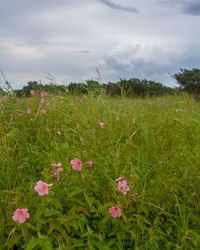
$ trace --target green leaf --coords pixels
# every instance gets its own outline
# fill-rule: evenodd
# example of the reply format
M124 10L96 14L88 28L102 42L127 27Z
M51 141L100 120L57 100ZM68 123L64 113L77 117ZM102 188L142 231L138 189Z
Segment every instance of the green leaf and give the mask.
M38 244L37 240L38 239L33 236L31 238L31 239L26 246L26 250L31 250Z
M38 242L42 248L42 250L51 250L52 249L52 245L50 241L49 240L45 240L41 238L42 239L38 239Z

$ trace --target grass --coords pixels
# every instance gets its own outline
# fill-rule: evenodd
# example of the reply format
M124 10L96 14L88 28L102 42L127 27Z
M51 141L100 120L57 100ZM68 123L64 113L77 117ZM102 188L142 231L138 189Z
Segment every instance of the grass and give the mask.
M187 96L137 99L119 98L110 98L102 96L48 96L42 105L38 93L35 97L22 99L13 98L1 99L0 104L0 232L0 249L132 249L199 249L200 245L199 213L200 209L200 173L199 169L200 159L200 104ZM30 218L22 224L12 221L12 217L16 208L29 208ZM41 197L35 192L34 187L39 180L54 184L49 189L49 194ZM118 191L115 180L123 175L132 187L130 191L125 195ZM62 162L63 171L58 182L53 175L53 168L50 164ZM84 163L81 172L73 171L70 161L76 157ZM120 206L122 217L113 218L107 210L113 206ZM93 161L93 166L87 166L86 161ZM46 109L46 116L40 113L41 109ZM104 123L104 129L99 125L100 121ZM31 114L27 114L28 107L32 110ZM55 132L62 131L60 136ZM135 124L131 121L135 117ZM47 101L51 104L46 105Z

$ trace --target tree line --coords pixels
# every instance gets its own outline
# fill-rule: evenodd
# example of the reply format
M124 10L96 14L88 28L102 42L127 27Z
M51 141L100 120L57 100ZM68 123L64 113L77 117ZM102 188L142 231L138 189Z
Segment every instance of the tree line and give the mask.
M58 85L53 83L47 84L42 84L41 82L33 81L29 81L26 86L21 89L17 90L12 90L15 95L19 97L24 96L29 96L32 89L36 91L45 91L52 94L63 94L65 93L74 95L81 94L91 94L96 95L104 93L110 96L119 96L123 95L128 96L138 96L142 97L149 96L155 96L172 95L179 94L185 91L190 94L199 95L200 93L200 69L194 69L190 70L184 69L180 69L180 71L178 74L174 74L173 77L178 83L179 87L169 87L162 84L158 82L153 81L144 79L132 78L128 80L124 79L120 79L118 82L101 83L95 80L88 80L84 83L70 83L68 86L64 85ZM11 88L10 82L6 82L7 89ZM7 90L0 88L0 91L3 95Z

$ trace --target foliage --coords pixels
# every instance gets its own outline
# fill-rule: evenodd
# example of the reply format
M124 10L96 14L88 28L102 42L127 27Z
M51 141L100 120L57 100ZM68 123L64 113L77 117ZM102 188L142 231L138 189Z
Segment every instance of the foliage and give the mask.
M200 69L197 69L195 68L191 70L183 69L180 70L180 73L174 75L174 77L183 89L189 93L196 94L200 94Z
M36 92L35 96L31 98L24 98L8 97L0 100L0 224L0 249L133 249L198 249L200 245L199 212L200 196L199 186L200 138L200 125L199 104L187 96L180 96L156 98L108 98L103 95L61 96L47 96L44 103L40 103L40 93ZM22 224L12 221L12 215L17 208L29 208L30 218ZM34 187L39 180L54 184L49 189L49 194L41 197L35 192ZM130 191L125 195L118 191L115 179L123 175L132 187ZM61 174L58 182L53 175L53 166L55 162L61 162L64 170ZM120 207L123 215L119 218L114 218L108 213L109 208L116 205ZM81 159L83 166L80 172L73 170L70 161L75 158ZM87 166L86 161L93 161L93 166ZM40 113L41 109L46 109L46 116ZM99 122L104 122L104 128L100 127ZM138 194L135 202L133 195L137 192ZM56 134L57 130L61 131L61 135ZM32 112L27 114L29 107Z
M158 96L178 94L181 91L177 88L166 87L160 83L157 83L153 81L149 81L145 79L141 80L136 78L132 78L128 80L122 78L119 82L113 83L109 82L108 84L102 84L95 80L87 80L86 83L71 83L67 86L61 85L57 85L52 83L48 85L44 85L35 81L30 81L27 86L24 86L22 90L16 90L15 92L18 97L23 96L30 96L30 92L32 89L36 91L45 91L51 94L64 94L68 93L72 95L89 94L95 96L105 94L111 96L138 96L142 97L151 96Z

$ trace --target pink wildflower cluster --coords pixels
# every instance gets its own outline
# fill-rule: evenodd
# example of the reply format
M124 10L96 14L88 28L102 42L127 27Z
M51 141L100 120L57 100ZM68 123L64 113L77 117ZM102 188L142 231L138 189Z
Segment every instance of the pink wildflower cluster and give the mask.
M75 171L79 170L77 171L81 171L82 167L82 161L78 160L80 159L74 158L75 159L71 160L72 167ZM93 162L91 161L87 161L86 163L88 166L92 166L93 164Z
M27 110L27 114L30 114L32 111L29 107Z
M41 109L40 113L43 115L47 114L46 113L46 110L45 109Z
M125 196L127 193L130 189L131 188L127 186L127 181L124 181L120 182L119 180L118 185L118 190L121 191Z
M56 133L58 134L56 135L61 135L61 133L59 129Z
M55 167L61 167L62 164L59 162L57 163L52 163L51 165Z
M36 186L34 188L36 192L38 192L39 195L42 196L46 194L48 194L48 187L50 187L54 184L48 184L40 180L41 181L38 181Z
M58 173L63 172L63 168L57 168L54 172L54 176L58 177L57 178L57 180L58 182L60 178L60 174Z
M82 163L79 159L75 158L72 160L71 161L72 167L76 172L76 170L81 171L82 167Z
M55 171L54 169L54 176L57 177L57 180L58 182L60 178L60 174L58 173L63 172L63 168L61 168L61 164L59 161L56 165L56 163L52 163L52 166L56 167Z
M47 97L48 93L47 95L47 92L41 92L41 97Z
M111 214L114 218L122 216L121 215L121 209L117 206L111 206L113 207L109 208L109 213L111 213Z
M35 91L34 90L30 90L30 93L33 97L35 95Z
M125 177L120 177L115 180L118 184L118 190L124 194L125 196L129 190L133 187L132 186L128 186L126 181L125 179L124 181ZM114 218L122 216L121 215L121 209L117 206L111 206L113 207L109 208L109 212ZM131 194L129 200L134 200L132 201L136 202L136 199L138 195L137 191L136 193ZM136 175L135 174L135 179L138 180L138 176Z
M88 161L87 164L88 166L92 166L93 164L93 162L92 161Z
M102 122L98 123L100 124L101 128L104 128L104 123Z
M13 221L19 221L20 224L24 223L26 219L29 219L30 215L29 216L28 209L26 208L22 208L24 209L16 209L13 216L12 217Z
M30 218L30 216L28 212L28 208L24 208L22 209L16 209L13 216L12 217L13 221L17 221L21 224L25 222L25 220ZM48 194L48 187L52 186L54 184L48 184L40 180L41 181L38 181L36 186L34 188L36 192L38 192L39 195L42 196L46 194Z
M42 105L44 103L45 99L46 98L43 98L48 96L48 93L46 92L41 92L41 97L42 97L40 101ZM47 107L49 104L49 102L46 102Z

